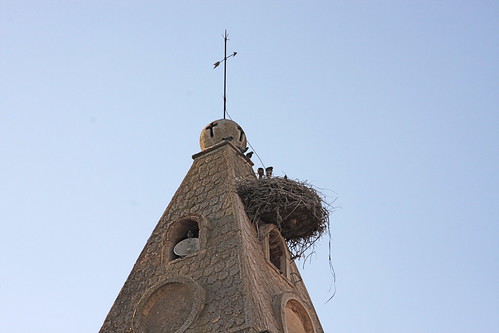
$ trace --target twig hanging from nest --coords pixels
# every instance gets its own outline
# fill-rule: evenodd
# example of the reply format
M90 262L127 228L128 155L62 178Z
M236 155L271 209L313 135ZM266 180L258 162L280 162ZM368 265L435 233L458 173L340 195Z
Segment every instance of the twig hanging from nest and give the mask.
M245 206L246 212L254 223L262 222L275 224L280 229L281 233L286 240L289 248L294 257L300 256L316 242L329 228L329 206L318 191L305 182L275 177L261 179L243 180L238 183L237 190Z

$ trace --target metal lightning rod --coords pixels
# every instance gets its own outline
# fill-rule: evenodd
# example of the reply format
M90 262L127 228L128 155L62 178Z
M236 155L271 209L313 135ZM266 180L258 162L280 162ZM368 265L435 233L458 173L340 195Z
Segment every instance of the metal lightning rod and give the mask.
M218 67L223 61L224 65L224 119L226 119L226 112L227 114L226 107L226 102L227 98L226 93L226 85L227 65L227 59L236 55L237 55L237 52L233 52L231 55L227 56L227 47L228 35L227 30L225 30L224 39L224 58L221 60L214 63L214 69Z

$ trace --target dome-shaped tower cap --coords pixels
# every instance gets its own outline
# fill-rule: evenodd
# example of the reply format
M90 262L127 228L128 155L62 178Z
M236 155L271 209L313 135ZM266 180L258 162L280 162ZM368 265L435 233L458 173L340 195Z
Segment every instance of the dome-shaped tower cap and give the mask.
M220 119L212 122L205 127L202 132L200 138L200 146L202 150L212 146L223 141L229 141L237 147L244 149L246 148L247 144L246 136L242 128L235 122L231 120L224 119Z

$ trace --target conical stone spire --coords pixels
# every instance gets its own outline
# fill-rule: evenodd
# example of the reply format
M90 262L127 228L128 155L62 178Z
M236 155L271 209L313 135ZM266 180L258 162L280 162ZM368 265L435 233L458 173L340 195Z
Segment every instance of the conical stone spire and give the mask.
M201 152L193 156L194 162L151 235L102 326L100 333L135 332L139 333L222 332L271 332L302 333L323 332L314 308L295 264L290 260L285 241L274 225L255 225L246 215L243 204L236 192L237 180L255 178L251 161L242 153L246 145L246 137L240 126L230 120L219 120L208 125L201 134ZM196 240L197 246L184 253L180 244L187 239Z

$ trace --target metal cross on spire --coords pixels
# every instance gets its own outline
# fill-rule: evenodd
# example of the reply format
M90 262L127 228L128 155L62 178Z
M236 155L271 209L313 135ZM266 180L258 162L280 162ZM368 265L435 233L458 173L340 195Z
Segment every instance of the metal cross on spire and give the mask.
M226 99L227 101L226 94L226 77L227 69L226 67L227 59L236 55L237 55L237 52L233 52L231 55L227 56L227 48L228 34L226 29L223 38L224 36L224 58L221 60L214 63L214 69L218 67L223 61L224 65L224 119L226 119L226 112L227 114L226 107Z

